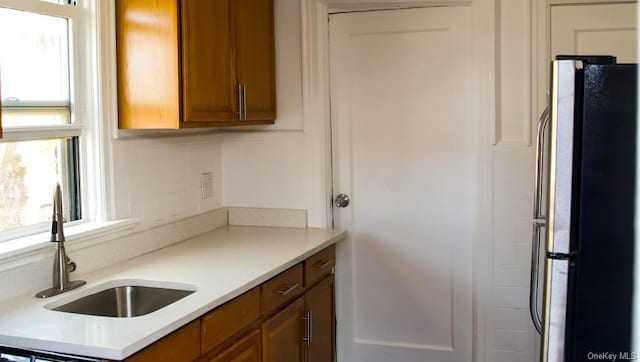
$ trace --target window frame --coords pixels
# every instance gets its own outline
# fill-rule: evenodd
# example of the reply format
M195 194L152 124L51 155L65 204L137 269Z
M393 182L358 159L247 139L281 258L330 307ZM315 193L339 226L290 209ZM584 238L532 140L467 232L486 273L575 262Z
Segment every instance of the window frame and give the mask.
M103 63L101 56L104 52L102 48L108 44L102 44L103 32L109 32L109 27L101 20L100 11L105 8L102 1L90 0L82 0L72 4L59 4L37 0L0 0L0 7L26 11L44 15L66 18L69 20L69 73L70 79L69 90L70 124L46 126L4 127L1 142L37 140L72 137L79 137L79 171L81 175L79 187L81 198L82 219L64 224L67 228L93 222L104 222L108 219L107 205L104 186L106 157L104 143L108 140L104 136L104 124L100 109L109 108L104 106L109 99L102 96L109 93L100 88L105 75L100 72ZM47 232L48 223L31 225L0 233L0 244L27 236Z

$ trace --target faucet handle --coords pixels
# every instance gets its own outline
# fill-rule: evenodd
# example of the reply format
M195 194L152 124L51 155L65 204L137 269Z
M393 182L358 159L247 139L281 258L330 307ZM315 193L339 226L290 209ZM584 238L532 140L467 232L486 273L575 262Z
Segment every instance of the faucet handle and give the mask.
M67 270L69 273L74 272L77 268L77 264L67 256L66 258L67 266Z

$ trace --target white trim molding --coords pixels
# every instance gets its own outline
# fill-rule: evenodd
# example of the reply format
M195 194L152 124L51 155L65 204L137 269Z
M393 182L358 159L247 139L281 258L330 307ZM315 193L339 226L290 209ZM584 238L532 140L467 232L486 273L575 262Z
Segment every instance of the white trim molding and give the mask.
M566 5L587 4L605 4L628 3L638 3L638 0L549 0L549 4L553 6L554 5Z
M102 173L101 179L96 181L98 190L103 197L103 202L96 211L96 218L110 220L115 218L115 192L113 179L114 175L112 135L117 134L117 92L116 47L115 2L107 1L98 3L98 29L97 38L100 45L97 56L97 67L102 71L97 75L99 86L97 90L97 96L100 101L98 105L99 114L97 119L99 126L95 128L93 135L99 146L98 151L98 165Z
M491 314L493 303L493 205L493 167L492 138L496 131L492 128L497 113L496 104L496 64L497 30L496 26L497 0L475 0L472 5L473 82L474 86L472 99L473 107L472 112L475 116L474 141L473 148L475 152L474 175L474 232L475 236L473 258L474 265L473 294L473 318L474 322L473 351L472 359L476 362L493 361L487 354L487 346L493 346L488 342L495 334L491 328Z
M368 11L381 10L400 9L426 7L462 6L468 6L472 4L472 0L417 0L413 1L401 0L383 0L364 2L355 0L340 0L334 1L330 0L325 2L329 13L334 13L356 11Z
M313 185L312 206L309 210L308 219L309 226L322 227L332 227L331 199L332 195L330 115L329 85L328 34L328 8L321 0L302 0L301 4L302 28L302 66L303 98L303 118L305 133L308 133L310 152L312 160L312 179Z

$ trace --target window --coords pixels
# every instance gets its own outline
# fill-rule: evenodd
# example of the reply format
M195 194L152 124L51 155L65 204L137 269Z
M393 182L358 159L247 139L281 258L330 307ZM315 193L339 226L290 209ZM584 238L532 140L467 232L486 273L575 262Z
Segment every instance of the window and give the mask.
M0 142L0 241L47 230L51 214L53 184L59 182L63 188L65 217L68 222L85 220L86 199L85 164L87 157L87 130L91 124L95 83L87 55L95 44L86 28L93 13L87 4L83 7L82 1L62 0L0 0L0 92L2 99L2 116L3 138Z

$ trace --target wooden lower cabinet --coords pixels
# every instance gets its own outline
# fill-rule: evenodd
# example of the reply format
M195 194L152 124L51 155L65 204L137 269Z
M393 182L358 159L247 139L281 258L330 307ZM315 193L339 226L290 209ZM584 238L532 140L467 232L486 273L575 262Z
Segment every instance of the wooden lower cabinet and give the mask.
M243 338L214 357L200 360L202 361L213 362L261 362L261 336L260 329L256 329Z
M204 355L218 348L235 335L244 334L241 332L260 318L260 288L255 288L240 296L201 317L201 353Z
M164 338L125 360L128 362L190 362L197 358L200 354L200 320L197 320L176 331Z
M335 362L335 305L334 301L335 289L334 275L326 277L319 283L307 291L303 296L292 303L283 310L264 322L262 326L263 354L262 362Z
M263 347L262 362L302 362L304 358L302 340L304 335L303 320L305 313L303 298L299 298L293 302L283 310L266 321L262 325L262 335Z
M335 359L335 302L334 304L335 287L334 276L331 275L309 290L305 295L305 299L306 309L308 314L310 331L306 362L333 362Z

